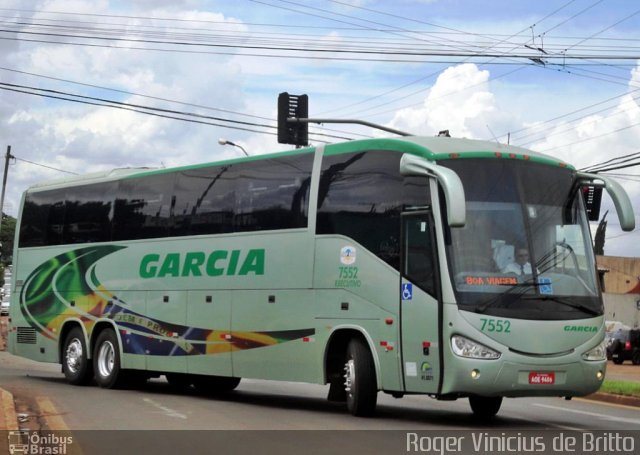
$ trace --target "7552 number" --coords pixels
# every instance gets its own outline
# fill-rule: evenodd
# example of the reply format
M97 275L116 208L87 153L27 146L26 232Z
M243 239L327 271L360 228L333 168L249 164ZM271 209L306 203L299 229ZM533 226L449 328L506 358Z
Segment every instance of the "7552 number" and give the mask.
M339 278L342 279L357 279L358 277L358 268L356 267L341 267L343 266L339 267Z
M480 330L486 332L507 333L511 333L510 328L510 321L506 320L499 320L493 319L481 318L482 325Z

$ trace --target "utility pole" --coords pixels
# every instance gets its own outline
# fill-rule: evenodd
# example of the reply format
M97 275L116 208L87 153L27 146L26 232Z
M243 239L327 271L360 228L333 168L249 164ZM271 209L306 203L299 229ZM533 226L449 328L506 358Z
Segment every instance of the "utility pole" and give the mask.
M5 158L5 163L3 179L2 189L0 197L0 231L1 231L3 212L4 203L6 186L8 174L8 169L10 158L14 158L11 154L11 145L7 146L7 150Z

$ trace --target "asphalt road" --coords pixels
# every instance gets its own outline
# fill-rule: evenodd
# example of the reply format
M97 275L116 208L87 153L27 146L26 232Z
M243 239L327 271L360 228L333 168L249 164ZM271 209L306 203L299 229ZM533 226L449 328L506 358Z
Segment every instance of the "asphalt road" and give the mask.
M14 394L21 429L38 430L56 430L58 435L72 435L75 444L56 453L82 454L141 453L168 454L217 452L275 454L302 453L306 455L330 453L364 454L421 452L426 453L490 453L513 452L505 441L509 440L522 454L533 439L543 435L544 450L535 453L640 453L640 438L635 434L640 428L640 409L580 399L538 398L505 399L498 417L488 422L472 418L467 399L450 402L439 401L423 396L408 396L400 400L379 393L377 413L374 418L354 418L342 405L326 401L328 386L269 381L243 380L235 392L216 397L201 396L194 391L176 391L162 378L152 380L143 388L136 390L105 390L95 386L75 387L66 383L58 365L38 363L3 352L0 338L0 387ZM607 378L640 382L640 367L627 364L618 366L609 363ZM612 440L607 439L621 432L630 436L634 445L632 451L616 450L624 447L610 447ZM552 445L561 437L569 441L572 434L577 442L577 448ZM483 436L493 437L496 445L489 447L473 445ZM588 445L591 440L580 440L587 437L600 438L598 447ZM408 443L417 434L422 445ZM462 443L447 449L445 441ZM0 442L0 454L9 453ZM352 430L348 431L321 431L317 430Z
M211 430L410 430L467 430L479 428L501 430L547 429L556 430L640 430L640 409L576 399L569 401L558 398L529 398L505 399L498 417L493 422L479 422L471 416L467 400L439 401L423 396L408 396L402 399L395 399L385 394L380 393L377 415L373 418L355 418L348 414L343 406L326 400L327 386L269 381L243 380L237 390L222 397L201 396L192 391L175 391L161 378L150 381L145 388L137 390L104 390L95 386L79 387L68 385L61 374L59 365L44 364L12 356L6 352L0 352L0 386L12 392L16 398L27 403L35 397L48 397L69 429L78 430L182 430L186 429Z

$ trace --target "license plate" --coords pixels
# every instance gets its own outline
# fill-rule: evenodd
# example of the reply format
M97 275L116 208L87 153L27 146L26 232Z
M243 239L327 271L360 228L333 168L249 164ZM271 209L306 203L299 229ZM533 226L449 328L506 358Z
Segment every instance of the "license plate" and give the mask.
M544 385L551 385L555 383L555 372L529 372L529 384Z

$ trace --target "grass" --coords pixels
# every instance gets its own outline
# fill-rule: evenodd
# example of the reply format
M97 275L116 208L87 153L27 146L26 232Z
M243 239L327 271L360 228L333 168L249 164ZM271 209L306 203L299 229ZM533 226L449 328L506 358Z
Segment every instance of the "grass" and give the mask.
M635 382L631 382L616 380L605 380L599 391L600 392L629 396L640 397L640 383Z

